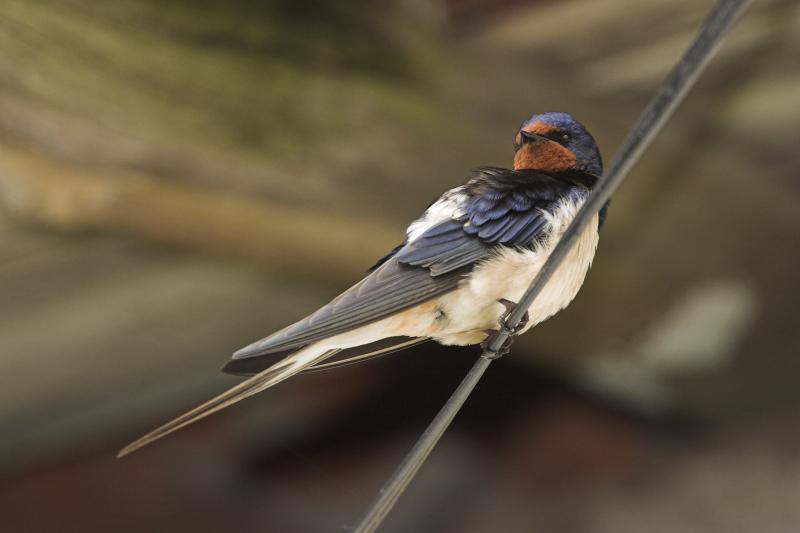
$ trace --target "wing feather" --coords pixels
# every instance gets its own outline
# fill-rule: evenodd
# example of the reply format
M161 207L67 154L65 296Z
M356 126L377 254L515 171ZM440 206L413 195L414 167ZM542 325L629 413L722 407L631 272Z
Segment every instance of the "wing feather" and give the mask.
M465 272L454 269L444 276L432 277L429 270L416 266L402 264L392 257L368 276L308 317L236 352L233 359L259 356L278 351L301 347L336 334L345 332L392 315L457 288Z

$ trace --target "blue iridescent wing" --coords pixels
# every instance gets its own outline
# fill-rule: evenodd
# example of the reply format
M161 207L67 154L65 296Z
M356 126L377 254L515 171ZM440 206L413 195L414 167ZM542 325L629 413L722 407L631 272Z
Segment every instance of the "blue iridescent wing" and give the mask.
M394 258L402 264L425 267L434 276L439 276L472 265L488 256L496 246L529 247L544 234L548 227L547 213L551 211L560 200L571 195L584 194L588 189L579 184L543 173L531 171L516 171L493 168L484 168L477 171L465 188L466 198L463 203L462 213L429 229L418 238L406 244L395 253Z

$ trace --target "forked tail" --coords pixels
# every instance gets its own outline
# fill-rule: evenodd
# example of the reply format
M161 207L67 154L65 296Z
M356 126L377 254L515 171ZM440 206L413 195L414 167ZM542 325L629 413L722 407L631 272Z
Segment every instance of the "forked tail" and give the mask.
M323 349L311 345L287 357L261 372L235 386L218 396L167 423L136 440L119 451L117 458L122 457L175 431L239 401L262 391L300 372L306 368L321 362L335 354L338 350Z

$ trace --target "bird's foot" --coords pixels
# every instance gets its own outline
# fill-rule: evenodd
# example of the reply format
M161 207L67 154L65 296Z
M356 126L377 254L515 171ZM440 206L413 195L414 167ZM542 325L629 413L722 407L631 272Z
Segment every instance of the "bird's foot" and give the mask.
M505 307L505 311L501 316L499 320L501 329L506 329L513 336L526 327L529 321L529 314L527 310L525 312L517 325L513 329L509 326L507 321L509 316L516 308L518 304L507 299L502 298L497 301Z
M487 337L480 345L483 350L485 358L493 360L501 357L509 353L511 345L513 342L513 337L527 325L529 321L529 315L527 311L515 327L511 327L508 323L508 318L518 304L504 298L497 301L504 306L506 310L500 318L499 321L500 328L496 330L486 330ZM492 346L496 337L501 334L506 334L507 336L499 348L493 349Z
M491 346L496 336L500 334L500 330L484 330L487 335L485 340L479 344L483 352L483 357L492 360L500 358L510 352L510 348L513 341L511 336L508 336L503 342L499 349L493 349Z

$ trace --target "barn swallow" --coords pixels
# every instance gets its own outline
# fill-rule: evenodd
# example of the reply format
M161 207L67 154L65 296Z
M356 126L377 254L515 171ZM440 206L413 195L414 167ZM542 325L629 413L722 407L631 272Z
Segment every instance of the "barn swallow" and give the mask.
M407 228L405 241L376 263L365 278L309 316L236 352L222 371L251 377L220 395L155 430L124 448L118 456L125 455L163 436L270 387L300 372L343 366L431 340L444 344L461 346L485 343L535 276L602 173L602 161L596 142L587 130L568 113L550 112L533 115L521 125L514 138L514 169L490 167L477 168L466 183L444 193ZM530 308L525 322L513 332L518 335L566 307L575 297L593 260L607 204L591 223Z

